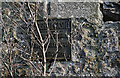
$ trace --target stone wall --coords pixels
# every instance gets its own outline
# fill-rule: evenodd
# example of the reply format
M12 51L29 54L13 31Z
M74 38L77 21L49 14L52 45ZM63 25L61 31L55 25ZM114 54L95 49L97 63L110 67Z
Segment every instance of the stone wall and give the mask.
M103 16L100 10L100 4L98 3L54 3L51 6L51 16L59 18L59 17L63 18L65 17L72 18L72 49L71 47L72 61L70 62L60 62L56 63L54 70L53 75L59 75L57 76L63 75L67 75L82 76L86 75L87 76L93 75L94 76L118 76L119 74L118 69L119 71L119 68L118 63L120 58L119 55L120 48L119 33L119 29L120 23L118 22L103 22ZM60 71L56 71L59 69L60 69ZM61 67L62 65L63 67L63 68Z
M73 2L61 3L57 2L59 3L51 3L50 5L50 9L49 18L56 18L60 19L71 18L71 56L72 56L70 61L57 61L55 64L51 65L50 69L47 70L47 72L50 72L52 68L53 69L51 73L52 75L61 76L66 76L70 75L75 76L119 76L119 71L120 71L119 67L120 57L120 23L119 21L115 22L104 22L102 13L100 10L100 3L91 2L83 3ZM19 28L15 28L17 29L17 31L14 29L18 38L22 40L22 37L26 36L26 33L23 33ZM29 37L25 39L27 40ZM21 44L19 45L23 45L25 44ZM24 26L24 25L25 24L21 25ZM0 31L1 33L1 29Z
M2 37L2 33L1 20L1 1L0 3L0 57L1 59L1 54L2 56L1 52L2 48L1 49ZM2 67L2 63L0 59L0 68L1 69ZM1 74L0 76L1 78ZM1 70L0 71L1 73Z

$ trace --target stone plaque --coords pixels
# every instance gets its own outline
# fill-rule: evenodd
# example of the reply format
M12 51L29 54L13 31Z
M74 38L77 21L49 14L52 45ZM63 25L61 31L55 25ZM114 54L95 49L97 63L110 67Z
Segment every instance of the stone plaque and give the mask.
M54 56L58 53L58 55L57 59L61 60L65 59L64 60L66 59L67 60L71 58L71 48L70 44L71 40L71 33L70 35L71 29L71 19L49 19L48 22L48 26L50 30L50 36L51 34L50 43L46 54L47 58L47 59L51 59L52 57L56 57ZM48 37L47 28L47 23L46 25L45 21L41 20L38 20L38 22L39 28L42 34L43 39L46 39ZM36 52L38 50L42 52L42 50L40 50L40 49L36 44L35 48ZM57 50L57 41L58 43L58 51ZM42 53L39 54L42 55Z

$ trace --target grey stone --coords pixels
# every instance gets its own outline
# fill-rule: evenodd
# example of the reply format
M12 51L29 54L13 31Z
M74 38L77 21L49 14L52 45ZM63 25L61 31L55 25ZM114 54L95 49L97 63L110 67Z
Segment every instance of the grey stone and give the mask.
M95 23L100 24L102 20L102 16L99 6L100 8L100 4L99 3L91 2L84 2L86 3L80 2L67 2L63 3L57 2L59 3L51 3L50 7L51 7L50 17L65 18L74 18L72 17L78 18L82 17L85 18L92 23Z
M111 76L116 76L114 75L118 74L119 68L119 63L120 39L120 23L118 22L104 22L106 23L102 24L102 15L100 11L100 7L99 3L79 3L73 2L75 3L66 2L68 3L51 3L50 8L51 6L50 17L51 18L72 18L71 20L72 24L71 33L71 43L72 45L71 50L71 54L72 56L71 61L63 62L57 62L51 66L49 70L46 71L50 72L52 69L53 67L52 75L59 76L65 76L69 75L76 76L98 76L102 75ZM14 30L18 32L16 33L18 37L21 37L20 45L23 47L26 46L29 36L27 39L27 34L23 33L21 29L17 28L17 31L15 28ZM21 60L16 60L19 61L21 65L23 61ZM24 42L22 39L22 38L26 38ZM37 63L38 62L33 62L33 64ZM1 47L0 49L1 51Z

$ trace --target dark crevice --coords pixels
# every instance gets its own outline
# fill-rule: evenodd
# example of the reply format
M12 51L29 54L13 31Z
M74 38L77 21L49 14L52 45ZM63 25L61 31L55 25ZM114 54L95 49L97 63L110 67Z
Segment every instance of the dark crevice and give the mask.
M102 11L103 15L103 20L104 22L109 21L114 21L112 22L119 21L120 21L120 2L104 2L106 3L101 3L100 6L100 10Z

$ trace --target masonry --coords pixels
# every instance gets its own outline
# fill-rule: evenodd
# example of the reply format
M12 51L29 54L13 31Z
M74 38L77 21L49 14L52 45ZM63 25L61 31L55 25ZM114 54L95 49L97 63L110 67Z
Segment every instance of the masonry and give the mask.
M1 56L1 52L2 48L1 48L2 36L2 27L0 26L0 58ZM1 2L0 4L0 23L1 25ZM0 59L0 70L2 67L2 63ZM0 74L0 76L1 76L1 75Z
M69 44L65 41L65 43L64 44L66 53L69 52L67 57L67 58L71 59L66 61L65 59L61 61L57 61L54 65L54 63L51 63L55 66L51 66L48 70L47 72L53 71L52 74L52 75L61 76L66 76L70 75L77 76L85 76L83 75L90 76L90 75L97 76L110 76L108 75L114 76L118 76L119 72L119 66L118 66L120 58L119 54L120 48L120 23L119 21L113 22L108 21L106 22L103 21L103 15L100 9L100 3L94 2L58 2L54 3L50 3L49 6L49 19L53 19L52 21L54 21L58 20L58 21L54 23L59 26L56 31L60 30L63 36L66 33L70 35L71 41L70 40L71 45L67 45ZM16 28L17 32L16 30L17 37L22 39L23 36L26 35L20 28ZM39 19L38 20L38 25L41 26L40 28L46 35L45 30L47 29L47 25L43 27L44 22ZM64 37L65 38L60 38L62 43L64 40L61 39L67 39L67 36L66 38ZM55 27L51 27L50 29L54 30L55 33ZM0 33L0 41L2 40L2 36ZM25 40L30 39L30 38L28 35ZM52 46L57 46L53 43L51 43ZM51 21L49 23L49 25L51 25ZM65 31L61 31L64 29L65 29ZM64 54L60 54L63 56L64 56ZM1 28L0 31L2 34ZM62 24L64 25L66 26L62 26ZM65 51L60 51L63 52Z

